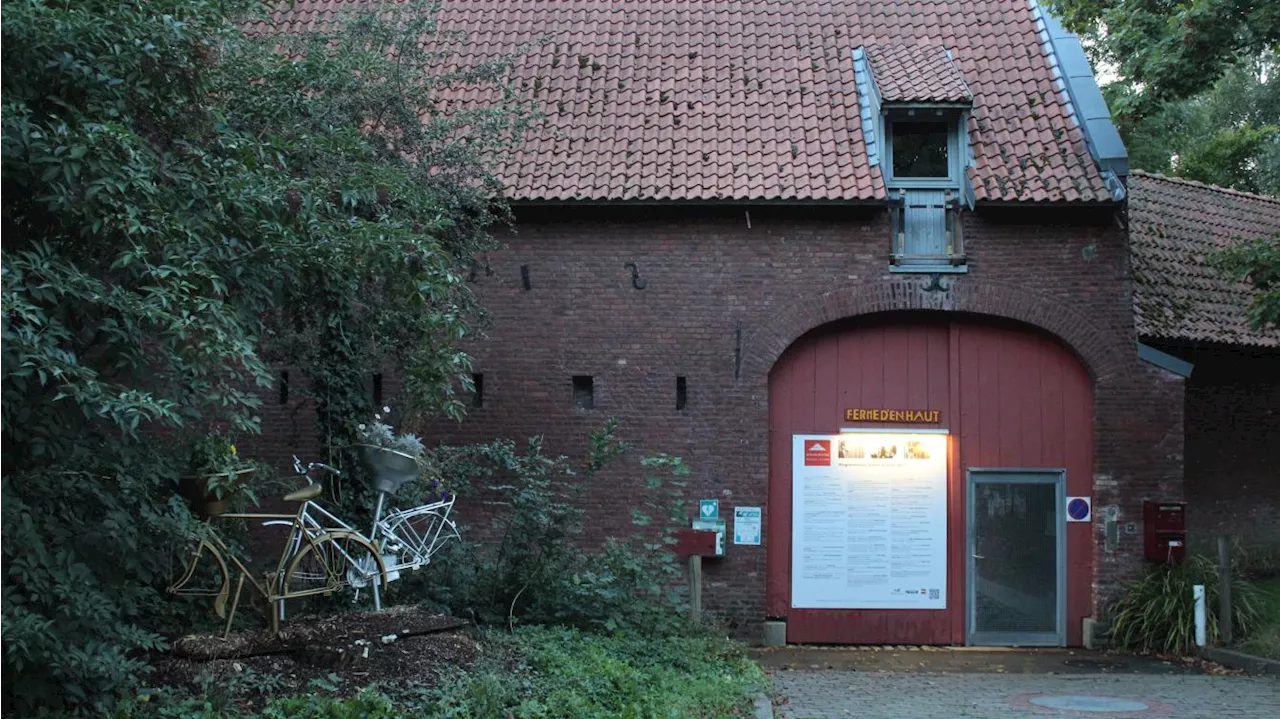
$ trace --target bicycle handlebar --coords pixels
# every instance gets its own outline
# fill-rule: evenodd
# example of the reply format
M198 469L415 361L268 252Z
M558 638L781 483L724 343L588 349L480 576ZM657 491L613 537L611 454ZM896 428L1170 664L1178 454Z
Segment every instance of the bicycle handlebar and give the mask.
M294 468L296 473L305 477L311 482L311 473L313 469L322 469L327 471L337 477L342 477L341 471L333 467L323 463L315 462L309 463L304 467L300 459L294 454L293 459Z

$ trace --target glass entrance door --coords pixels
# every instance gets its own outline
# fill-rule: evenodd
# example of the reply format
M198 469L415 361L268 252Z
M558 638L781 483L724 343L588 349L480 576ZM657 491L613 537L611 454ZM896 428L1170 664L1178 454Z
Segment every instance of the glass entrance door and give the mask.
M1065 607L1064 476L1062 471L992 470L970 470L968 474L968 564L967 579L968 601L968 643L972 645L1017 646L1065 646Z

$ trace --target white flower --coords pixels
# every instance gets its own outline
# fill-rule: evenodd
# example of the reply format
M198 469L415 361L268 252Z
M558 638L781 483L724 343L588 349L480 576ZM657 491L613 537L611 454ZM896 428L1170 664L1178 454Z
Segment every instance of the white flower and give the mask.
M366 425L364 424L359 424L358 426L358 430L361 431L365 431L366 429Z
M384 406L382 409L383 413L385 413L389 414L391 410L389 406Z

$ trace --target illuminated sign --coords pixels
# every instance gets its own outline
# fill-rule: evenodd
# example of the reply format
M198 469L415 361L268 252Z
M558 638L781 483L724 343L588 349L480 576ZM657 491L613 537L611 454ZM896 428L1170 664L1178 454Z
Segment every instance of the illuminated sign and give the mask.
M910 410L849 408L845 410L845 421L863 421L931 424L940 423L940 410Z
M948 436L931 431L902 430L826 435L793 435L792 485L791 606L795 608L828 609L945 609L947 605L947 476ZM821 455L825 461L810 461L814 455Z

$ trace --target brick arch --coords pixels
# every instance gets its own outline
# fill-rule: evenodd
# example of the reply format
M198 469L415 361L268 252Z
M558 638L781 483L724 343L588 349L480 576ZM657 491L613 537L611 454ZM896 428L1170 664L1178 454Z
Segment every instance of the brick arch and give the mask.
M857 316L892 311L921 311L961 312L1011 319L1046 330L1066 343L1083 362L1095 383L1103 383L1120 372L1123 358L1117 348L1105 339L1114 335L1103 331L1084 314L1019 286L990 282L976 283L964 278L943 276L939 283L947 288L929 290L932 280L927 276L917 276L867 282L808 297L802 296L770 315L768 320L746 338L748 351L744 356L741 376L748 382L766 384L769 372L783 352L802 335L824 324Z

